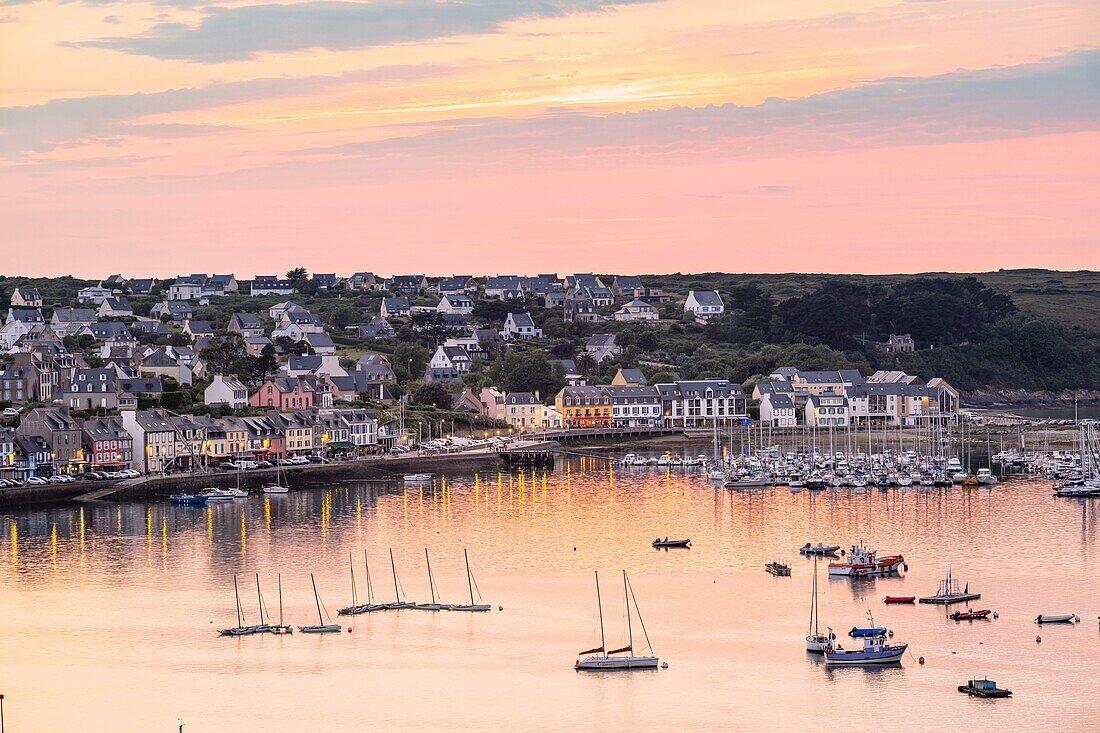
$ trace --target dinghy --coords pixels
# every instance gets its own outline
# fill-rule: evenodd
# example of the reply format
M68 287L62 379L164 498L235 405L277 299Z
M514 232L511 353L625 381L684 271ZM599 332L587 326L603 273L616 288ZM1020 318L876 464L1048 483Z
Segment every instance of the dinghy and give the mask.
M915 596L888 596L884 598L884 603L889 604L913 604L915 601Z
M468 555L464 547L464 556L468 579L468 587L470 595L470 604L451 605L449 609L454 611L475 612L487 612L491 610L491 604L477 603L474 602L474 592L476 587L476 583L472 577L469 564ZM480 593L478 590L478 596L480 601Z
M1080 621L1079 617L1075 614L1060 614L1056 615L1046 614L1041 614L1035 619L1036 623L1042 624L1049 623L1075 623Z
M986 620L993 611L986 609L976 611L969 609L965 611L955 611L947 617L957 622L965 620L969 621L978 620Z
M653 548L690 548L691 539L670 539L667 537L662 540L658 538L651 543Z

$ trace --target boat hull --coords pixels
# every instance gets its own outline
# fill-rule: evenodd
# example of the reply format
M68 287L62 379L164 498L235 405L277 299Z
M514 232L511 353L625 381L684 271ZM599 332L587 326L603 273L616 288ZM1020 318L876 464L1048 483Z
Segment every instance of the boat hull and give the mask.
M299 626L298 628L301 633L312 633L316 634L333 633L339 633L342 629L341 625L333 624L326 624L328 625L308 626Z
M905 559L901 556L883 558L873 563L829 564L828 575L836 577L864 577L884 575L897 573Z
M1041 615L1037 617L1035 621L1040 624L1055 623L1064 623L1062 624L1074 623L1080 619L1074 614L1062 614L1060 615Z
M462 605L454 605L448 610L464 612L487 612L491 610L491 604L464 604Z
M884 599L884 603L889 604L913 604L915 601L915 597L894 597L888 596Z
M271 485L262 487L261 492L265 494L284 494L289 493L289 487L276 485Z
M594 657L576 661L575 670L580 671L628 671L658 668L658 658L654 656L638 657Z
M899 664L907 648L907 644L886 646L880 651L852 650L844 650L826 651L825 656L826 664L838 666L863 666L876 665Z

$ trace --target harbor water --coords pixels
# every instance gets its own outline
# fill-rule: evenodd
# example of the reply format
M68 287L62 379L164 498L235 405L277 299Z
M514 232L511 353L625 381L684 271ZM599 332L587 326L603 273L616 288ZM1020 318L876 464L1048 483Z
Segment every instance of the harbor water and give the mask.
M94 503L9 511L0 517L0 685L8 728L20 731L229 731L491 730L978 731L1037 730L1100 730L1100 527L1100 498L1077 500L1052 498L1049 479L1011 476L992 488L837 489L815 493L778 487L733 492L710 484L699 468L622 468L596 457L567 459L550 471L435 476L428 486L358 481L201 507L175 507L166 502ZM819 577L821 619L845 646L856 647L846 631L872 617L911 647L900 666L882 669L829 669L805 651L814 563L797 551L805 542L845 545L862 542L885 553L903 553L908 567L899 577L855 580ZM628 673L577 673L572 667L580 652L601 643L593 571L599 570L608 645L625 646L623 570L628 572L645 629L633 618L635 653L645 652L645 632L667 669ZM489 613L385 611L349 618L335 616L351 599L349 556L354 564L360 602L367 598L364 551L376 600L395 600L390 548L405 598L429 601L425 549L443 603L469 603L463 548ZM270 614L279 614L278 578L288 624L318 624L310 572L340 634L222 638L215 630L237 624L233 583L237 577L246 623L257 623L256 573ZM983 596L971 606L996 611L994 620L955 623L939 605L884 606L886 595L931 595L947 572ZM1015 693L1005 701L978 700L958 693L956 686L987 675ZM692 538L690 550L653 550L649 543L663 536ZM1080 615L1080 624L1037 626L1038 613ZM773 560L791 565L791 577L773 577L763 567Z

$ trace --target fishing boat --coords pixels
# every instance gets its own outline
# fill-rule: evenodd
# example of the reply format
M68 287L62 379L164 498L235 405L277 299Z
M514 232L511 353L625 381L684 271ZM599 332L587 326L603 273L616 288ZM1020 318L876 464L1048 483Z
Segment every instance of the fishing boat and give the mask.
M403 476L404 483L411 484L417 484L430 483L432 478L432 474L422 473L416 473L412 474L407 474Z
M946 605L980 599L981 593L970 593L968 582L961 591L958 587L958 580L954 579L949 568L946 578L940 582L937 591L934 595L920 598L920 603L925 603Z
M965 693L972 696L984 698L1006 698L1012 695L1012 691L1002 688L998 688L995 681L985 678L980 680L976 679L968 680L967 684L958 686L958 691Z
M810 555L819 556L829 556L834 555L840 550L840 546L826 546L821 543L814 545L807 543L799 549L800 554L808 556Z
M429 585L431 596L431 603L416 603L410 607L419 610L437 611L444 610L449 610L450 606L446 604L442 604L438 602L428 554L427 548L425 548L425 557L429 581Z
M172 504L187 506L204 506L207 501L207 497L200 495L195 495L185 492L171 495L170 500Z
M886 596L883 602L886 604L913 604L915 601L915 596Z
M963 621L984 620L988 619L992 611L985 609L975 611L968 608L966 611L957 610L948 616L951 620L957 621Z
M319 621L318 625L310 626L298 626L299 631L303 633L339 633L342 629L340 624L326 623L322 609L322 604L320 600L313 574L310 574L318 615Z
M414 602L402 600L399 583L392 551L392 547L389 551L391 562L391 569L394 583L395 595L395 602L383 604L384 608L391 610L395 610L412 608L416 606Z
M901 554L886 556L880 558L875 550L870 550L862 545L853 545L845 562L830 563L828 567L829 576L862 577L886 575L897 572L904 562L904 558Z
M790 567L777 561L767 563L765 566L766 571L774 576L790 576L791 572Z
M279 612L279 623L269 625L268 629L269 633L280 635L283 634L292 634L293 630L290 624L284 624L283 611L283 599L281 585L281 573L278 578Z
M464 558L466 567L470 597L470 603L451 605L449 610L468 612L487 612L491 610L491 605L483 603L475 603L474 594L477 587L476 583L472 577L467 552L464 547ZM479 589L477 592L478 600L481 600Z
M656 669L658 665L658 657L652 654L651 644L630 586L625 569L623 573L628 641L626 646L613 650L607 650L602 605L597 572L596 582L601 642L600 647L583 651L580 655L592 655L575 662L574 669L578 671L621 671L645 669ZM633 656L633 639L631 613L632 600L645 638L649 655ZM610 656L627 652L628 656Z
M1056 623L1075 623L1080 621L1080 618L1075 614L1059 614L1055 615L1047 614L1040 614L1034 621L1039 624Z
M234 576L234 590L238 625L231 628L217 630L220 636L244 636L258 633L258 626L246 626L244 623L244 616L239 594L239 590L236 576Z
M663 540L659 538L654 540L651 544L655 548L690 548L691 540L689 539L670 539L666 536Z
M901 659L908 647L908 644L892 644L888 641L886 629L879 627L875 627L872 615L868 612L870 626L862 631L874 631L882 633L859 634L856 638L863 638L863 649L847 650L838 645L825 651L825 660L827 665L840 665L855 666L880 665L900 663Z
M830 627L827 634L822 634L819 629L818 586L817 557L815 555L809 630L806 639L806 651L814 653L825 653L831 646L835 636Z

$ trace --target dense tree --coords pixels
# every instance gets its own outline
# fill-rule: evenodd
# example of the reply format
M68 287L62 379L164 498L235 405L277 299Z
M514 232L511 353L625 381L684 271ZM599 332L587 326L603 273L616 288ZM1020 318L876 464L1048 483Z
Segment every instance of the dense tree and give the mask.
M453 402L452 396L446 387L443 384L436 382L420 385L412 395L413 402L420 404L431 405L437 408L446 410L451 409Z
M522 351L510 351L496 361L491 372L494 382L506 392L539 392L541 398L545 401L552 399L565 384L565 376L564 371L559 363L551 361L541 350L527 349Z
M391 366L399 376L403 373L406 379L418 379L424 372L431 358L431 353L420 344L408 342L402 342L395 347Z

